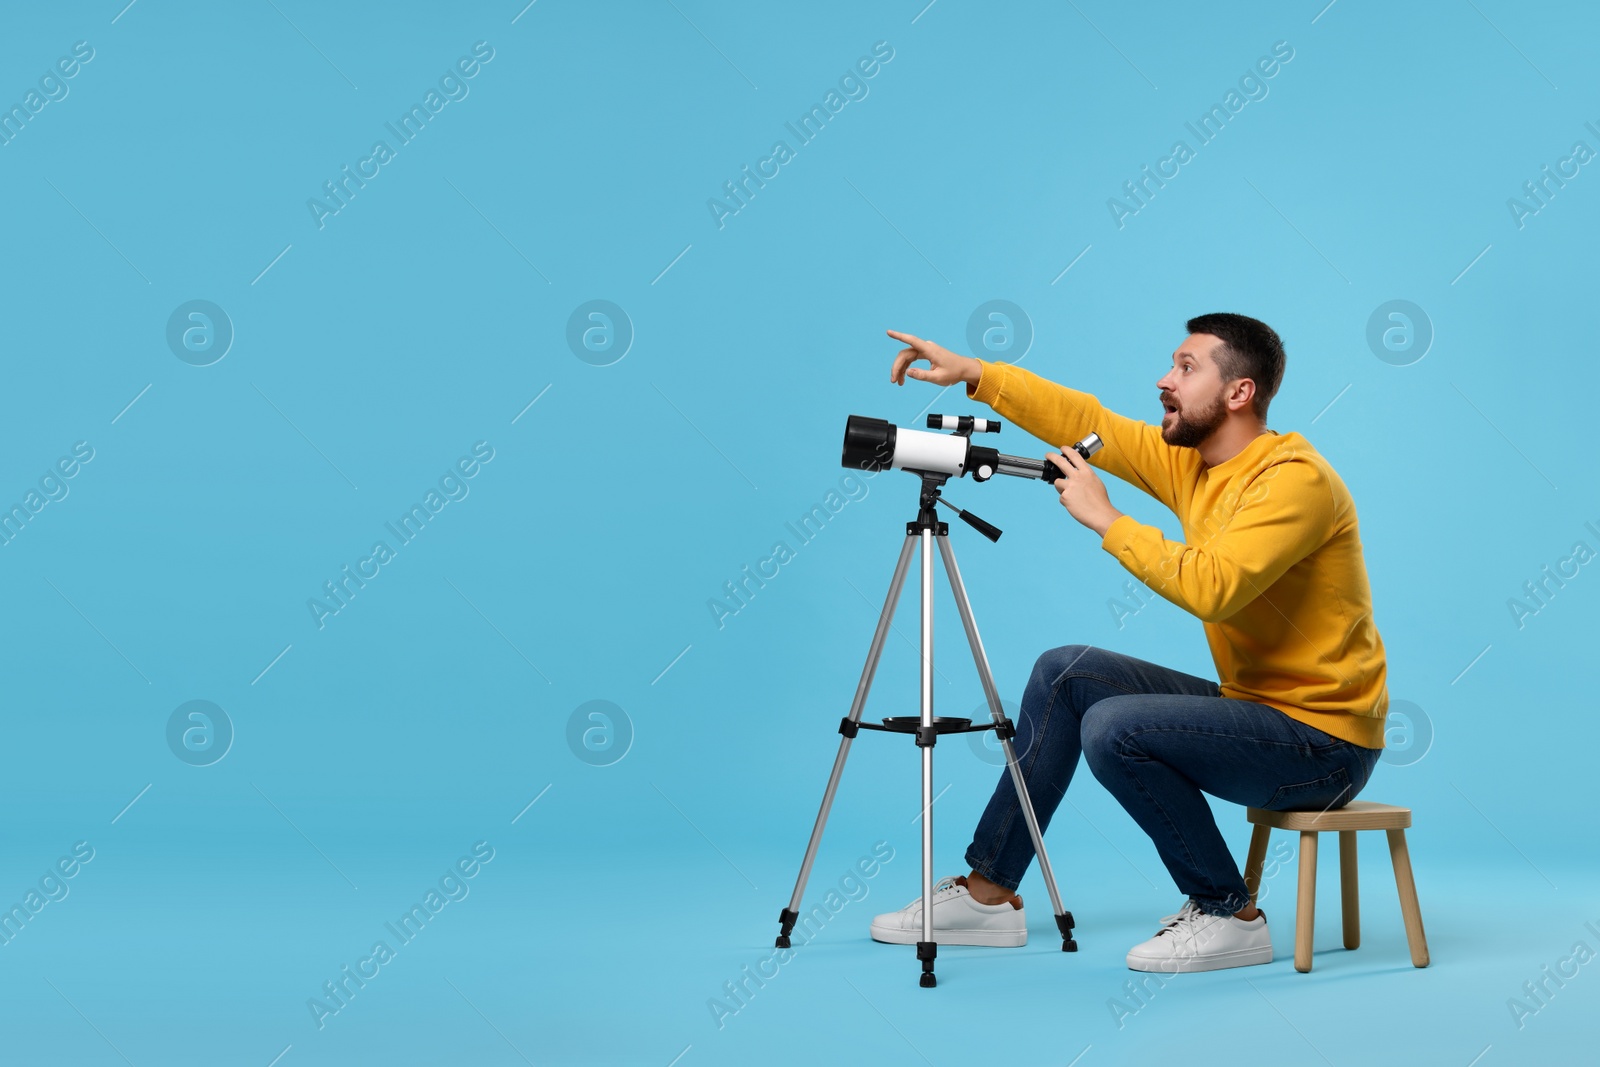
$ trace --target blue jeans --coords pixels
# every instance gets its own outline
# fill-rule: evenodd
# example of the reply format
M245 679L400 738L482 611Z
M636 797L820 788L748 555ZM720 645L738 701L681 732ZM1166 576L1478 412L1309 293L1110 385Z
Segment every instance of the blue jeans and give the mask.
M1042 831L1065 795L1082 752L1092 772L1151 838L1178 888L1209 914L1234 914L1250 902L1243 877L1216 824L1203 792L1237 804L1272 810L1324 810L1345 806L1365 785L1381 753L1328 735L1265 704L1221 697L1218 683L1095 647L1070 645L1048 650L1037 661L1023 695L1014 746ZM1005 770L980 820L965 858L972 870L999 885L1015 891L1035 854L1010 775Z

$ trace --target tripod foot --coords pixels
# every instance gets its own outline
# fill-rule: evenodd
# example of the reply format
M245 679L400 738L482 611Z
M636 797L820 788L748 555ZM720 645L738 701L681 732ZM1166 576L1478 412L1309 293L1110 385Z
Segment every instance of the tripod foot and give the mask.
M1078 945L1074 938L1074 921L1071 911L1055 916L1058 929L1063 939L1062 952L1078 952Z
M799 917L797 912L785 907L780 914L781 930L775 941L775 947L785 949L791 947L790 935Z
M934 988L937 984L937 979L933 972L937 946L935 942L917 942L917 956L922 964L922 972L919 983L922 988Z
M921 974L919 984L923 988L931 988L936 987L937 983L936 976L930 972Z

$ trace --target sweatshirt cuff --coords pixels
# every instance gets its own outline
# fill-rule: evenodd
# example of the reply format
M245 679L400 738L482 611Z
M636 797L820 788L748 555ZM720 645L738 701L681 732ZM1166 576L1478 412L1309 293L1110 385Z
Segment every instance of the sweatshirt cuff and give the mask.
M984 404L992 408L1000 393L1002 373L998 369L999 364L979 359L982 369L979 382L975 386L967 386L967 398Z
M1142 525L1132 516L1125 513L1116 518L1107 528L1102 540L1101 548L1117 557L1121 550L1128 546L1134 533Z

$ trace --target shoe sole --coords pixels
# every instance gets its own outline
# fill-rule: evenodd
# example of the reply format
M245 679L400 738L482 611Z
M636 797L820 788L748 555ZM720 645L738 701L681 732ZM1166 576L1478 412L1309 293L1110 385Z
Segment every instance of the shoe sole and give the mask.
M1238 950L1232 952L1183 957L1148 958L1128 956L1127 963L1129 969L1144 972L1179 973L1194 973L1240 966L1267 964L1272 962L1274 952L1270 946Z
M935 931L936 943L942 945L988 947L1023 947L1027 942L1027 930L1015 931ZM870 935L873 940L883 943L906 945L915 945L921 941L921 930L909 931L884 927L874 924L870 928Z

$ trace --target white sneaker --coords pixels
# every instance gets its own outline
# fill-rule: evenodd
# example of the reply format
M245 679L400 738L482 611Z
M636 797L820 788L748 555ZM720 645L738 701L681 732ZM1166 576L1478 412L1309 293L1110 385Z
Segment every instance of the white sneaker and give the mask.
M1218 916L1204 913L1189 899L1179 913L1160 919L1163 927L1154 937L1134 947L1127 955L1127 965L1132 970L1171 973L1197 972L1240 966L1271 963L1273 948L1263 912L1249 922L1230 916Z
M937 944L1000 947L1019 947L1026 944L1027 930L1021 898L996 905L985 905L973 899L965 884L965 878L952 876L940 879L934 886L933 903L933 936ZM880 914L874 918L870 928L871 937L876 941L895 944L915 944L922 940L923 932L922 900L920 896L899 911Z

